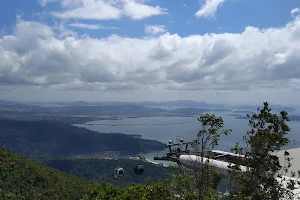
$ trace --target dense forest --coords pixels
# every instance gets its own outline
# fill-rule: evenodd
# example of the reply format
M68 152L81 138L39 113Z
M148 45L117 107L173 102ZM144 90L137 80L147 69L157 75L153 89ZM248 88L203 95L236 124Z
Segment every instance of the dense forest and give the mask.
M67 173L74 176L87 180L91 183L95 181L106 182L122 187L131 185L134 183L148 184L159 181L166 177L166 175L172 171L171 169L149 163L136 160L122 159L115 160L93 159L79 159L75 158L57 159L46 158L38 161L48 166L59 170ZM122 167L125 171L125 175L122 179L118 180L114 178L114 169L118 167ZM138 175L134 174L133 169L137 164L142 164L145 170L143 175Z
M0 120L0 144L5 148L13 152L28 156L66 156L80 154L88 154L109 151L118 151L130 154L138 154L143 152L161 150L165 148L165 144L154 140L147 140L136 138L132 136L118 133L112 133L108 134L95 132L84 128L77 127L59 122L47 121L24 121Z
M91 186L87 181L68 175L58 170L52 169L36 162L25 158L22 156L14 154L0 147L0 162L3 164L0 168L0 199L34 199L53 200L57 199L61 200L64 199L68 200L73 199L81 199L84 193L88 191Z
M87 200L91 199L91 200L132 199L160 199L164 200L172 197L172 191L167 180L158 183L148 184L134 184L124 188L117 187L108 183L99 181L92 184L86 181L49 167L35 161L26 158L20 155L15 154L0 147L0 199L16 199L55 200Z

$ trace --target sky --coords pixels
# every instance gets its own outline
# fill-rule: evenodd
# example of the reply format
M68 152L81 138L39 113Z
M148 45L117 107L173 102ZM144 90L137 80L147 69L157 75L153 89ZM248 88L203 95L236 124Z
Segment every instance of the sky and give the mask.
M18 101L148 101L193 100L213 103L234 104L246 103L255 104L267 101L271 103L292 105L300 103L300 0L161 0L2 0L0 6L0 99Z

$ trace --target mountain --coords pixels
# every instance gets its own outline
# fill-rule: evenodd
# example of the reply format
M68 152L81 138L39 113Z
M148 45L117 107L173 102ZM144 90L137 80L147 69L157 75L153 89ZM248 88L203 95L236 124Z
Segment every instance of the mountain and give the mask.
M96 132L59 122L49 121L24 121L0 120L0 144L5 148L15 153L19 153L24 155L37 156L65 156L79 154L88 154L109 151L119 151L124 153L135 154L150 151L157 151L165 149L165 144L154 140L146 140L123 134L117 133L108 133L110 134Z
M174 110L175 113L180 116L182 115L183 116L191 116L195 115L200 116L201 113L210 112L211 110L212 109L200 108L193 108L190 107L186 108L178 108Z
M283 110L287 111L288 112L292 112L297 111L297 109L293 107L289 106L275 105L272 104L271 106L273 111L278 112L282 111ZM260 105L242 105L240 106L234 106L231 108L238 109L246 109L247 112L256 112L257 108L262 108L262 106Z
M47 200L100 200L141 199L170 199L175 191L169 186L170 182L169 181L147 184L134 184L125 188L121 188L105 182L97 181L93 184L55 169L46 166L42 164L11 152L1 147L0 148L0 199L6 200L11 199L21 200L22 199ZM89 173L89 169L96 170L97 166L88 166L92 163L83 163L83 166L76 166L83 171L82 175L85 176ZM61 166L65 163L52 163L52 165ZM113 176L113 171L112 173L101 174L99 175ZM124 177L128 176L129 171L125 172ZM83 167L91 167L87 169ZM132 167L129 164L128 167ZM147 167L145 171L147 173Z
M135 102L119 102L115 101L103 102L90 102L80 101L65 103L61 103L61 105L78 106L96 105L101 106L108 106L127 105L137 105L144 106L149 107L147 106L156 107L154 106L161 107L169 107L167 106L174 107L206 107L210 105L204 102L199 102L191 100L178 100L176 101L169 101L157 102L153 101Z
M17 102L11 101L0 100L0 105L15 105L22 104Z
M147 102L142 102L137 104L144 106L150 106L155 107L153 106L164 107L207 107L210 105L204 102L200 102L189 100L179 100L177 101L173 101L155 102L151 101Z
M61 105L58 107L65 106L115 106L130 105L134 105L150 107L202 107L215 106L212 104L206 104L208 103L202 101L184 100L178 100L176 101L167 101L157 102L153 101L135 102L120 102L116 101L102 102L88 102L84 101L66 102L53 102L52 104ZM6 101L0 100L0 105L16 105L20 104L27 105L23 103L22 103ZM47 103L44 103L46 105L51 104L51 101ZM43 103L37 103L35 104L38 105L43 105ZM222 105L218 105L219 107ZM29 104L32 105L34 104Z
M83 123L91 121L113 119L117 118L140 117L177 117L179 116L188 117L192 116L196 114L198 115L204 112L208 112L216 110L220 110L220 108L213 108L205 107L199 108L187 107L187 105L192 104L196 106L197 102L189 101L183 101L181 105L182 106L186 105L186 107L181 109L172 109L174 110L158 108L156 107L170 105L180 107L177 101L170 104L160 103L157 104L147 103L144 105L133 104L119 105L86 105L86 102L74 103L78 105L70 105L45 107L34 105L13 104L9 105L0 105L0 119L27 120L35 121L39 120L43 120L58 121L67 123L72 124L76 124ZM155 106L150 108L150 105ZM222 107L221 110L225 110Z
M72 199L74 200L81 199L91 186L88 182L51 168L45 166L41 164L12 153L1 147L0 148L0 162L2 162L2 166L0 168L0 199L24 199L61 200L68 200Z

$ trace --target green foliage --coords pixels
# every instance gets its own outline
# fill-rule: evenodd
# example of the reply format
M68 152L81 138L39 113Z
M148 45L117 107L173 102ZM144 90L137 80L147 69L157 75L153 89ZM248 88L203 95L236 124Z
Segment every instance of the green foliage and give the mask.
M73 158L57 159L50 158L39 160L48 166L59 170L74 176L87 180L91 183L95 181L100 182L106 182L123 187L131 185L134 183L146 183L148 184L162 180L166 175L166 174L171 172L171 169L160 166L155 165L151 163L134 160L124 159L113 160L95 159L71 159ZM114 175L114 169L117 167L122 167L125 171L125 175L122 179L116 180L113 175ZM134 174L133 169L137 164L142 164L145 170L142 175L138 175Z
M72 200L81 199L85 200L92 199L110 200L111 199L119 200L124 199L172 199L171 188L168 187L169 183L168 181L163 181L158 183L146 184L137 184L124 188L120 188L104 182L92 184L54 169L45 166L39 163L10 152L1 147L0 150L0 161L4 164L0 169L0 199L39 199L43 200L52 199Z
M231 179L235 185L231 192L231 199L280 199L288 196L290 200L292 194L291 190L295 187L286 188L275 178L284 176L291 164L289 156L287 152L285 154L285 161L284 166L281 166L278 157L272 153L279 150L291 141L286 137L290 129L286 122L289 121L287 112L283 111L280 112L280 117L272 113L267 102L264 102L264 109L257 109L258 113L251 116L248 115L249 121L249 125L251 129L244 138L246 146L243 148L237 144L233 151L244 154L245 158L237 165L231 168L236 169L231 174ZM241 164L250 168L247 172L243 173L238 169Z
M175 173L169 174L169 177L165 180L168 184L167 186L171 191L172 194L176 196L180 197L180 199L190 199L211 200L215 200L219 199L217 190L209 185L206 185L203 181L203 185L198 185L202 183L198 176L197 175L197 171L195 175L195 173L190 173L183 171L180 172L182 173ZM198 186L202 187L201 191Z
M149 185L137 184L121 189L109 184L104 183L102 184L97 184L81 199L84 200L130 200L134 199L145 200L172 200L176 199L185 200L196 200L200 197L204 200L218 200L218 195L215 190L208 190L200 194L195 191L183 191L189 181L187 180L189 177L185 175L180 175L177 177L173 177L160 182ZM172 179L174 178L180 178L178 179Z
M220 173L214 169L208 166L211 158L212 158L211 150L213 150L218 144L221 135L227 135L231 133L231 130L223 130L224 123L222 117L216 117L215 114L209 115L211 114L205 114L200 116L198 120L199 120L202 126L197 136L197 145L192 146L196 152L198 152L201 157L201 164L195 167L194 172L195 170L195 184L197 184L193 187L198 189L197 190L200 195L200 199L204 199L210 194L206 192L209 192L215 191L218 186L221 179ZM204 162L204 157L209 158Z
M52 169L33 161L12 153L0 147L0 161L4 164L0 169L0 199L39 199L43 200L66 199L74 199L74 200L82 198L84 193L88 191L90 184L87 182L71 176L57 170Z
M198 151L203 158L204 156L211 159L212 155L210 154L210 150L212 150L218 145L220 138L221 135L228 135L233 131L230 129L227 130L223 129L224 125L224 123L222 117L218 117L214 114L204 114L199 117L198 120L201 124L201 128L197 136L197 145L193 146L195 151Z
M112 133L108 134L100 133L58 122L42 121L22 121L0 120L0 144L5 148L15 153L31 156L67 156L77 154L88 154L96 152L111 151L120 151L120 152L136 154L141 152L161 150L165 148L164 144L160 142L152 140L145 140L132 137L133 136L117 133Z

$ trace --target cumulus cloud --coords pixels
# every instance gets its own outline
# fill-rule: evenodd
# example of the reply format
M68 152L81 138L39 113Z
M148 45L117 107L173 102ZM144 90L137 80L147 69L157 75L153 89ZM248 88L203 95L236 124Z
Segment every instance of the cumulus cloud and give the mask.
M39 2L42 7L43 5L43 7L50 3L57 2L57 0L40 0Z
M225 0L205 0L205 2L202 6L201 9L196 12L195 15L198 18L204 17L206 18L210 17L214 17L216 12L217 12L218 7L223 3L224 3Z
M111 91L122 90L179 90L183 91L206 90L240 90L244 91L265 88L268 92L271 88L282 89L299 87L300 75L300 18L294 18L291 22L280 28L259 29L254 27L246 27L242 33L231 33L196 35L181 37L179 35L166 33L157 37L145 38L130 38L113 35L109 37L100 39L88 37L80 37L72 36L60 39L56 37L51 27L35 22L19 21L11 35L7 35L0 38L0 85L26 85L46 87L58 89L87 90L87 89Z
M300 8L295 8L291 10L291 15L292 17L296 17L296 16L300 15Z
M60 18L69 19L73 19L71 18L78 19L89 19L102 20L119 19L121 16L121 11L120 9L113 6L108 3L101 0L95 1L85 1L83 0L83 4L80 7L72 9L69 9L62 12L52 12L53 16Z
M60 5L64 8L73 8L78 7L85 3L85 1L79 0L40 0L40 5L44 7L48 5L49 4L54 3L58 3L56 2L60 3Z
M146 5L141 3L136 0L124 0L123 12L123 16L124 15L136 20L143 19L152 16L158 15L162 15L167 14L166 9L163 9L158 6L153 7L153 6Z
M107 27L97 24L91 24L77 23L73 23L68 25L75 28L86 29L92 30L107 29L117 29L117 27Z
M82 19L105 20L119 19L122 17L128 17L135 20L138 20L157 15L162 15L167 14L166 10L158 6L152 6L144 4L142 0L64 0L60 1L56 0L42 0L41 5L45 6L50 3L58 2L64 7L63 11L59 12L53 12L52 15L59 18L68 19Z
M165 26L163 25L145 25L145 33L149 34L153 34L154 35L164 33L168 31L165 30Z

